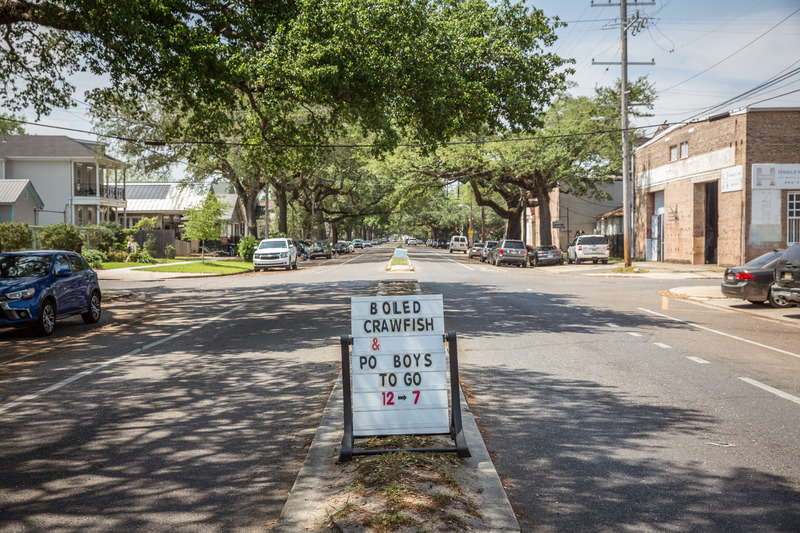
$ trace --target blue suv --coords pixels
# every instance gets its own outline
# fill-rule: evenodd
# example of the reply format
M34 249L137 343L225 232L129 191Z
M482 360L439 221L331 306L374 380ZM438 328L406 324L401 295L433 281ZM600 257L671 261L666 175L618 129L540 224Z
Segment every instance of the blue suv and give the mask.
M53 334L56 318L80 314L86 324L98 323L101 316L101 294L97 276L82 256L73 252L50 250L0 253L0 326L21 327L33 326L39 335L47 336Z

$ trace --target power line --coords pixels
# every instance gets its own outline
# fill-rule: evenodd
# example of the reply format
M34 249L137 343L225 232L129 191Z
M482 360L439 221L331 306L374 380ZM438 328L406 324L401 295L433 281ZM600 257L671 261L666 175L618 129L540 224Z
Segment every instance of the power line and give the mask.
M671 90L698 77L726 61L759 40L794 15L800 11L800 7L766 31L762 33L756 38L751 41L724 58L710 66L702 71L687 79L661 91L663 93Z

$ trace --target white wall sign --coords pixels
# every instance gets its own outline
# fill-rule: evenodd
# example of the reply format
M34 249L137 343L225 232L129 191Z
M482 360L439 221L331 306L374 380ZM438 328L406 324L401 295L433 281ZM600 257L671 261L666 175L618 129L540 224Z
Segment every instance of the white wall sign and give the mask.
M800 164L754 164L752 167L752 189L770 189L775 190L800 188Z
M743 189L743 165L738 165L736 166L722 169L721 172L720 185L722 193L740 191Z
M351 356L352 386L353 436L407 434L446 433L450 432L447 370L448 366L444 340L443 300L441 295L405 295L384 297L354 297L351 301L351 322L353 345Z

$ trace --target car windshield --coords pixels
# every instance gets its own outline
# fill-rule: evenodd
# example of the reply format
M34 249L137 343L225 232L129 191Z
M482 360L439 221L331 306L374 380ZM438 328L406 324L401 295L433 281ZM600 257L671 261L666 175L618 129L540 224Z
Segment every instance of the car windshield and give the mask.
M485 246L486 248L495 247L497 246L497 241L488 241Z
M313 245L315 247L323 247L323 248L327 246L327 243L319 241L318 242L314 242Z
M52 256L48 255L15 255L0 257L0 278L45 277L49 272Z
M770 263L776 262L783 254L784 250L774 250L756 258L752 260L744 265L742 266L753 268L757 268L766 267L770 265Z
M259 249L282 248L287 248L286 241L264 241L259 244Z
M505 241L503 245L504 248L517 249L524 249L524 244L520 241Z
M542 246L538 247L538 251L554 251L559 249L555 246L553 245L551 246Z

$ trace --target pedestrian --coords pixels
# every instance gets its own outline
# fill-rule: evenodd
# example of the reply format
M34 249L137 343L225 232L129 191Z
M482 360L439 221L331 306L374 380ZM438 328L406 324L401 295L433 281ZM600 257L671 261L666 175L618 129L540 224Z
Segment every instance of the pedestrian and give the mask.
M125 250L128 255L127 256L125 261L128 262L130 261L132 256L136 253L137 245L135 241L133 236L129 236L129 239Z

